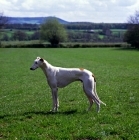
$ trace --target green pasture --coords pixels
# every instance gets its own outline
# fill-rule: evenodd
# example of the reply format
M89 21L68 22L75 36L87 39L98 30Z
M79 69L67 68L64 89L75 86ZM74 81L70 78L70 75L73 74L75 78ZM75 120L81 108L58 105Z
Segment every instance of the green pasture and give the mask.
M14 33L14 32L18 31L22 31L29 35L31 35L36 31L30 30L32 31L27 30L23 30L13 29L3 29L5 30L1 30L1 36L5 35L4 34L8 35L8 37L11 37Z
M118 35L116 36L123 35L124 35L127 30L125 29L111 29L113 35Z
M88 49L90 48L80 49L12 49L0 49L0 139L5 140L63 140L67 139L74 140L137 140L139 137L139 52L134 50L126 50L111 48L96 48ZM46 82L46 78L40 68L34 71L28 70L37 56L40 56L44 58L53 65L65 67L73 67L86 68L93 72L96 77L97 83L97 91L101 100L107 104L107 107L101 105L100 113L96 113L96 106L94 103L92 110L89 112L85 112L89 104L87 99L82 89L82 84L78 82L73 83L63 89L59 89L60 108L58 113L52 113L49 111L52 106L52 101L50 88Z

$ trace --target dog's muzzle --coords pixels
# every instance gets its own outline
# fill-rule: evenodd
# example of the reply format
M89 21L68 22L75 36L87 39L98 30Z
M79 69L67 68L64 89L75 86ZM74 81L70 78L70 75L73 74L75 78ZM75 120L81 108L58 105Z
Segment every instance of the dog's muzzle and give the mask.
M34 70L36 69L30 68L30 70Z

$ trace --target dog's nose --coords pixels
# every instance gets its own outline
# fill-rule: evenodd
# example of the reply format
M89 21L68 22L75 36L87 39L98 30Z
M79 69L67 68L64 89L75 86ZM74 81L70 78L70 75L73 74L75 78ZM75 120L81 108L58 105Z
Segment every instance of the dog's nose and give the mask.
M33 68L30 68L30 70L33 70Z

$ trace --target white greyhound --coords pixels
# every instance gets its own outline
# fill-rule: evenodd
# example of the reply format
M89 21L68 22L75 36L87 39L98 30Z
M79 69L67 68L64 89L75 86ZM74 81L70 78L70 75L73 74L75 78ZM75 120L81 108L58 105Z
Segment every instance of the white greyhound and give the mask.
M54 112L58 111L59 104L58 97L58 88L62 88L75 81L81 81L83 84L83 88L86 95L87 96L90 103L90 105L88 109L88 112L91 108L94 101L97 105L97 112L101 111L100 110L100 103L104 104L106 107L106 104L101 101L98 96L96 90L96 81L94 76L93 73L88 70L81 68L65 68L57 67L53 66L50 64L45 60L43 58L37 57L34 61L34 63L30 69L30 70L34 70L40 67L43 71L47 79L47 81L51 89L52 93L53 102L53 106L52 111Z

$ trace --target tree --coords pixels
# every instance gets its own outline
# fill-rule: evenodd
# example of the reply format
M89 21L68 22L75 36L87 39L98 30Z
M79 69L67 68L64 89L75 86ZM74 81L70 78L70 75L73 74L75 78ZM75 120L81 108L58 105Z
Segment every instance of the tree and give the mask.
M13 34L13 40L18 40L21 41L29 39L28 38L27 34L25 32L18 30L19 31L15 31Z
M40 32L38 31L34 32L31 36L31 40L38 40L40 36Z
M59 43L65 41L67 39L67 35L66 31L63 26L64 25L61 25L55 18L51 18L47 20L41 25L40 36L42 41L43 40L48 40L46 41L50 42L53 47L58 46Z
M129 22L129 27L127 31L124 36L124 41L130 44L131 44L132 47L139 48L139 11L137 11L136 10L135 15L129 17L128 24Z
M0 28L1 30L3 26L4 28L4 25L8 22L8 18L7 17L2 14L4 13L0 13Z
M4 34L2 38L3 41L9 41L9 36L6 34Z
M7 17L2 14L4 13L0 13L0 31L8 21L8 18ZM1 45L1 40L0 42L0 47Z

